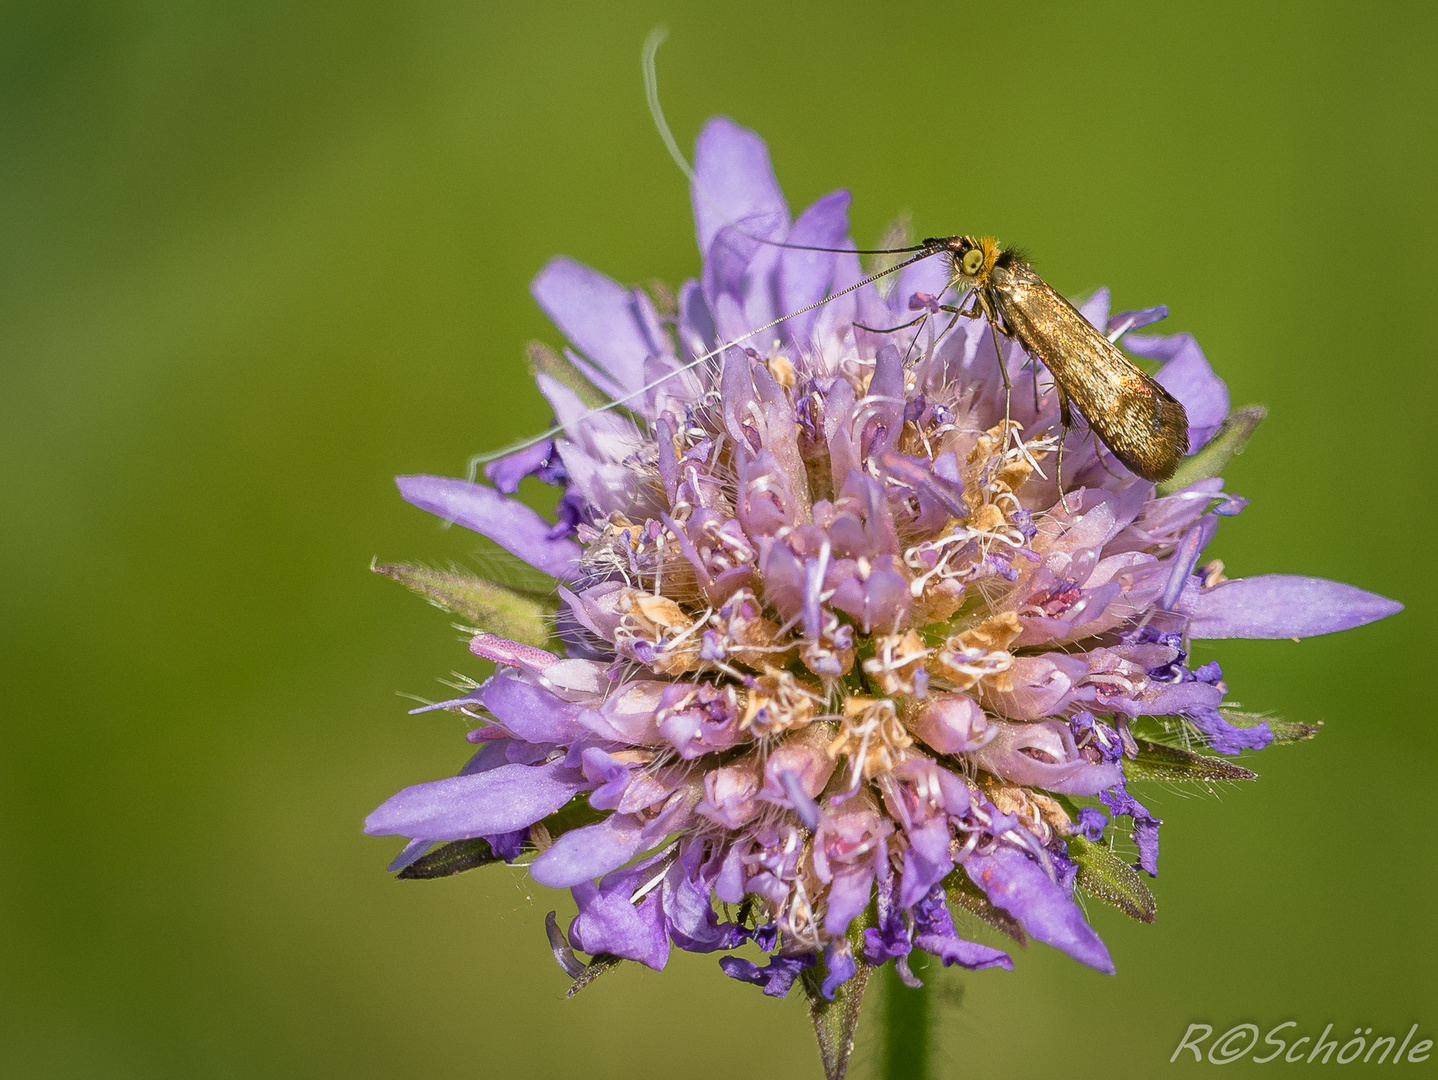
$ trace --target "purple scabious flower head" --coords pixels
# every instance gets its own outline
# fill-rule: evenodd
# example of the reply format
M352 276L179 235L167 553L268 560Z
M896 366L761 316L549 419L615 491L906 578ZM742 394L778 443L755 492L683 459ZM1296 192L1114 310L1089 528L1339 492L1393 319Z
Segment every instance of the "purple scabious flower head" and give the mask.
M697 140L694 212L703 269L665 304L564 257L550 261L532 292L568 342L561 353L534 346L530 358L561 433L489 466L488 485L423 475L398 479L406 500L488 537L558 582L551 605L474 579L383 567L481 627L471 651L497 664L492 679L439 706L473 718L478 751L456 776L406 787L367 818L367 832L410 839L396 866L404 877L434 876L490 861L524 861L536 882L573 891L578 917L549 933L562 967L581 984L619 958L662 969L672 950L766 952L720 959L724 973L782 997L797 980L820 1003L878 964L895 962L906 981L914 949L967 968L1013 967L1004 951L960 937L951 903L1022 941L1031 936L1104 973L1115 964L1078 904L1082 893L1152 921L1152 894L1108 840L1117 832L1143 872L1157 874L1159 822L1132 791L1142 779L1236 779L1253 775L1224 758L1313 731L1229 709L1219 666L1190 662L1192 641L1226 637L1293 638L1351 628L1398 611L1398 604L1339 583L1277 574L1231 580L1201 556L1223 517L1243 508L1218 475L1248 429L1191 335L1127 334L1128 351L1159 363L1156 378L1185 405L1192 458L1162 487L1133 475L1086 432L1062 430L1058 397L1016 342L943 310L962 301L937 256L847 292L865 276L857 254L767 245L849 248L846 192L834 192L792 217L759 136L720 117ZM1116 337L1164 317L1165 308L1111 315L1105 290L1080 308L1091 324ZM562 489L557 524L510 497L529 474Z

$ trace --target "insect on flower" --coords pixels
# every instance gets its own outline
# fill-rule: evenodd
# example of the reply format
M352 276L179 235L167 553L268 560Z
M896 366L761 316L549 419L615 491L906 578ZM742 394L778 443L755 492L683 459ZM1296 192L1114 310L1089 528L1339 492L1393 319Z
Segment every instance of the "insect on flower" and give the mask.
M1032 360L1042 362L1054 380L1064 432L1073 426L1071 404L1084 418L1093 432L1131 472L1154 483L1170 480L1188 449L1188 417L1181 403L1119 350L1114 340L1102 333L1035 272L1018 249L1003 249L993 237L955 236L927 238L921 244L905 247L868 249L860 253L874 255L919 253L875 276L881 278L917 261L941 254L947 257L953 275L949 285L962 297L958 305L934 304L935 310L954 314L942 338L960 316L986 319L992 329L998 366L1004 382L1007 420L1012 384L999 341L1000 335L1017 341ZM899 326L883 329L855 324L875 334L900 332L929 318L927 314ZM753 238L775 247L838 253L847 250L781 243ZM1063 440L1059 440L1059 475L1061 479Z
M923 247L944 251L950 258L956 282L971 288L972 303L968 309L951 309L974 319L982 314L996 330L1018 340L1030 357L1043 362L1055 381L1064 428L1071 427L1070 402L1081 413L1093 431L1124 465L1143 478L1155 482L1171 479L1188 446L1188 418L1182 405L1152 377L1142 371L1030 267L1015 249L1002 249L992 237L957 236L925 240ZM1000 367L1008 390L1008 375L1000 354Z

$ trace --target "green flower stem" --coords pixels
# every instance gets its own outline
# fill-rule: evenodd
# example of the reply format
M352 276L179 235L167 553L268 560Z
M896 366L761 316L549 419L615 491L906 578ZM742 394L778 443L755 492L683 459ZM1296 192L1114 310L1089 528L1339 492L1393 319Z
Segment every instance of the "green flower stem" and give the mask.
M912 989L902 983L892 963L884 965L884 1013L883 1042L880 1074L883 1080L926 1080L929 1076L929 1024L930 988L926 985L919 989Z

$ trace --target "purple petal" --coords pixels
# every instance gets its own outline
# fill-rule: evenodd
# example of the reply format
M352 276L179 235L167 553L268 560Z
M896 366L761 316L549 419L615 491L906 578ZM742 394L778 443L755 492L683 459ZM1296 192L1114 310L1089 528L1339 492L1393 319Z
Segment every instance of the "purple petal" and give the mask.
M751 407L758 408L753 382L754 362L741 350L733 348L725 351L720 379L722 411L725 424L730 436L734 439L736 448L746 459L758 451L758 432L745 424L753 425ZM750 443L751 434L755 441Z
M1206 514L1182 536L1173 558L1169 578L1157 605L1163 610L1172 610L1182 593L1202 551L1212 539L1218 527L1218 515Z
M709 121L701 132L696 143L694 162L697 184L691 193L699 250L707 259L713 239L725 225L742 224L748 233L771 238L788 226L788 205L773 172L766 146L761 137L722 115Z
M763 785L760 798L794 809L803 817L812 809L817 823L818 810L813 801L824 788L835 769L835 760L827 752L829 737L812 728L807 731L791 737L771 750L763 767Z
M511 863L523 852L524 848L530 837L530 827L526 827L497 835L483 837L490 845L492 851L506 862Z
M1079 308L1080 312L1091 325L1101 329L1107 324L1111 303L1111 294L1109 289L1105 286L1096 290Z
M545 373L541 372L536 375L536 385L551 405L558 423L564 426L566 441L558 443L558 452L571 486L580 488L594 502L602 497L593 492L595 470L603 475L605 466L624 461L638 446L635 428L631 422L611 412L594 412L572 389ZM630 405L637 408L637 400ZM626 490L621 483L619 491Z
M1013 963L1010 957L1000 950L965 940L959 937L946 903L944 889L936 887L913 908L916 932L914 945L941 959L946 967L956 964L971 970L996 967L1013 970Z
M1018 720L1032 720L1058 712L1067 701L1077 685L1089 676L1088 668L1082 658L1056 653L1047 653L1040 656L1024 656L1016 658L1012 670L1013 690L1003 693L990 693L990 704L1000 714Z
M798 956L773 956L765 967L761 968L751 961L738 957L728 956L720 958L719 963L725 974L737 980L760 986L765 995L778 998L786 997L796 979L805 968L812 967L816 959L812 953Z
M386 867L386 872L396 872L410 865L421 857L433 846L436 841L429 839L417 839L410 841Z
M661 741L656 728L655 715L668 684L651 680L636 680L614 688L610 695L599 709L585 709L579 716L579 721L602 738L633 745L651 745Z
M988 720L979 704L966 694L956 693L932 694L929 701L910 721L910 727L914 734L939 753L959 753L979 749L988 730Z
M889 959L906 956L911 950L909 930L895 901L894 888L894 877L890 869L886 853L881 849L875 861L878 872L875 905L878 925L865 928L863 936L863 953L868 963L876 967Z
M962 817L969 812L972 801L970 790L966 782L946 768L936 768L933 775L937 781L939 791L937 800L940 808L952 815Z
M635 873L627 872L604 879L598 885L588 882L575 885L572 891L580 912L570 926L569 935L573 944L589 954L608 953L639 962L655 970L663 970L668 958L669 944L664 922L661 897L658 890L648 893L636 907L630 898L639 883ZM652 868L645 866L644 871L652 873Z
M1244 728L1229 723L1217 709L1209 706L1199 706L1188 710L1185 715L1206 737L1211 747L1222 754L1235 755L1245 750L1262 750L1273 741L1274 736L1266 721Z
M613 814L602 822L565 833L535 860L530 869L531 876L541 884L556 888L577 886L616 869L634 857L643 848L643 821L631 815Z
M874 373L865 397L876 400L872 412L882 423L885 435L883 442L862 449L873 454L895 447L902 432L905 397L905 380L902 356L894 345L885 345L876 356ZM871 506L877 509L880 505L878 500L871 500ZM878 512L887 514L886 508Z
M1159 848L1159 829L1163 820L1155 817L1140 803L1127 792L1125 784L1121 783L1100 796L1101 801L1117 816L1129 816L1132 820L1132 837L1139 851L1139 866L1151 876L1156 877Z
M532 509L485 486L456 479L422 475L396 477L396 482L405 500L440 517L486 536L531 565L561 580L573 580L577 574L581 547L570 539L549 539L550 524Z
M874 879L873 859L866 859L858 863L835 870L828 897L825 920L825 932L835 936L845 934L853 920L867 908L871 896Z
M831 550L830 544L824 542L817 557L805 560L802 617L802 622L805 638L814 641L819 639L822 626L820 600L824 578L827 572Z
M688 359L697 356L710 350L716 343L714 321L705 301L700 283L691 279L681 287L679 298L679 319L676 327L682 349Z
M1009 970L1013 969L1013 960L1001 950L960 938L955 931L950 936L927 933L921 933L916 936L914 944L919 948L941 959L945 966L957 965L972 970L999 967Z
M745 894L745 879L743 858L754 841L750 840L742 840L731 845L723 858L719 871L714 880L714 894L717 899L732 904L740 902Z
M713 751L727 749L739 741L741 734L737 727L737 716L731 709L727 701L711 688L712 698L701 697L678 711L669 710L692 690L687 684L674 684L673 689L665 689L665 718L658 723L658 734L675 748L683 759L690 760Z
M949 453L932 463L900 454L892 450L885 450L878 457L878 464L890 476L915 489L929 494L956 517L965 518L971 512L963 497L964 485L958 477L953 454ZM956 478L950 479L939 474L937 470L946 466L953 469Z
M900 907L909 907L924 896L953 869L950 847L951 833L946 816L940 815L919 826L906 830L910 843L903 856L903 866L898 903Z
M830 942L825 954L826 967L828 971L821 985L820 991L825 1000L832 1001L839 986L846 982L857 973L857 966L850 944L846 939L839 938Z
M548 467L553 459L558 461L553 440L546 440L489 463L484 469L484 473L497 490L506 495L512 495L517 491L521 480Z
M584 748L580 755L583 772L597 786L590 792L588 800L592 808L602 810L616 810L631 782L632 765L619 759L596 745Z
M720 924L713 906L712 894L703 880L691 876L684 860L678 860L669 870L663 883L663 906L669 935L674 944L688 952L709 952L737 947L745 938L745 932L734 923Z
M788 798L789 803L806 826L812 830L818 827L820 819L820 811L816 802L804 789L797 773L789 769L784 769L779 774L779 779Z
M963 865L970 878L983 889L992 903L1013 915L1032 936L1063 951L1101 972L1113 974L1115 967L1103 942L1086 922L1080 910L1058 885L1051 881L1039 866L1018 850L1007 845L1000 845L989 855L971 854Z
M1124 312L1111 316L1107 321L1105 332L1109 336L1122 335L1134 330L1153 324L1167 317L1169 310L1166 305L1159 305L1154 307Z
M719 231L705 258L702 283L706 303L714 313L717 337L725 341L746 340L750 331L772 319L775 303L772 297L772 278L779 248L765 248L732 226ZM753 301L752 307L768 309L762 312L749 310L748 299Z
M580 708L514 675L502 673L493 677L482 687L479 695L483 704L514 737L533 743L568 743L589 733L576 719Z
M781 249L779 260L778 285L782 311L797 311L821 300L829 290L833 278L836 255L832 252ZM786 238L786 243L831 248L841 246L848 232L847 210L850 202L849 192L840 190L823 197L803 212ZM791 340L803 347L809 342L818 313L817 309L787 320L785 326Z
M1083 807L1080 811L1075 823L1079 833L1092 842L1097 842L1101 839L1109 818L1104 812L1092 807Z
M534 762L514 761L509 758L509 751L516 745L514 740L502 737L492 737L482 729L484 733L481 738L470 741L483 741L483 745L461 769L458 775L465 776L488 772L508 764L533 764L543 760L543 748L534 748L541 756ZM529 744L518 744L524 746Z
M1355 628L1401 612L1400 603L1337 581L1290 575L1265 575L1226 582L1208 590L1191 585L1185 589L1175 609L1190 618L1190 636L1200 639L1242 638L1261 639L1304 638Z
M566 490L556 505L555 513L558 520L546 535L546 539L555 540L567 538L575 534L578 525L585 522L588 516L585 511L586 500L582 493L576 490Z
M1123 780L1121 769L1116 764L1090 763L1078 752L1068 725L1057 719L1019 724L994 721L995 736L984 747L969 756L982 768L1012 782L1069 795L1095 795Z
M644 385L644 359L669 352L663 343L652 339L643 311L635 295L605 275L568 258L558 257L550 260L533 281L530 293L575 347L611 375L627 391L633 392Z
M704 776L705 797L696 808L696 812L724 828L738 829L754 819L763 810L757 801L762 777L755 761L747 760L732 765L711 769Z
M366 819L365 832L371 835L399 834L417 838L448 840L500 834L526 827L559 809L588 784L577 771L566 768L561 760L542 765L506 765L481 773L413 785L392 796Z
M902 933L886 933L877 927L869 927L864 929L862 937L862 952L867 963L873 966L879 966L891 959L907 956L913 946Z

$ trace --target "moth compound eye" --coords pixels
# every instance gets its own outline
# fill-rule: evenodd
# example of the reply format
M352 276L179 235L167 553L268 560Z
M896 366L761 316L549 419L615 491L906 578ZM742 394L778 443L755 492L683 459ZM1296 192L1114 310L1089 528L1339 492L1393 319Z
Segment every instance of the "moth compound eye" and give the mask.
M983 252L978 249L971 249L962 257L961 266L963 273L969 276L976 276L982 267L984 260Z

